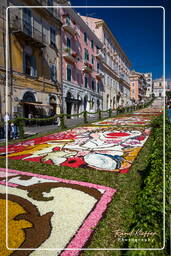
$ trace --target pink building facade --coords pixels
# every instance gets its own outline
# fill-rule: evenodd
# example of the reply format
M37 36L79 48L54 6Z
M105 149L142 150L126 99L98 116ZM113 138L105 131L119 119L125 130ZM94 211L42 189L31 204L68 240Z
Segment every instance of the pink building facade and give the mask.
M98 50L102 48L102 44L93 32L82 19L78 13L71 8L61 8L61 20L63 24L61 33L62 37L62 56L63 62L62 66L63 88L63 112L69 115L79 113L85 110L95 112L99 108L103 108L102 104L103 102L102 97L102 93L104 89L103 82L103 75L102 64L101 60L97 55Z
M143 73L139 73L139 72L132 71L130 75L130 96L132 101L136 103L141 103L145 102L146 98L146 93L147 85L145 77Z

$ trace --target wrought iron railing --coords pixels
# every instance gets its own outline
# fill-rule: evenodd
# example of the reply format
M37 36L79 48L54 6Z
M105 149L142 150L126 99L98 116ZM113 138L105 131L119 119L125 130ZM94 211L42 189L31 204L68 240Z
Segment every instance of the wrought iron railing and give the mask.
M14 32L22 32L28 36L39 42L41 42L45 44L48 44L48 42L45 34L42 33L44 32L39 30L32 25L28 23L23 19L20 19L16 17L13 18L11 18L11 22L10 27L13 33Z

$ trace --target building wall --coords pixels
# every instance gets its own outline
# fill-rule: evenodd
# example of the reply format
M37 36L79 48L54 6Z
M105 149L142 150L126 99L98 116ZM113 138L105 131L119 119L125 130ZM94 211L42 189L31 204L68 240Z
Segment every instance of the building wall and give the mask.
M24 22L23 10L18 8L10 8L10 39L9 56L11 59L11 63L9 60L9 68L11 69L11 73L9 77L9 86L8 90L9 98L9 104L8 111L12 117L16 113L23 116L23 98L24 92L29 92L36 96L36 101L45 106L43 108L46 110L41 112L49 113L50 109L49 98L53 95L56 100L55 112L60 112L61 104L61 84L62 80L61 71L61 57L57 50L61 48L61 40L60 32L61 22L50 14L47 23L47 17L48 11L39 9L30 10L31 12L30 25ZM31 56L29 60L35 61L31 65L34 67L29 75L26 70L29 65L25 63L27 55ZM56 30L55 41L55 47L50 46L51 37L50 32L51 27ZM10 2L10 6L27 5L27 1L11 0ZM55 65L57 70L56 77L56 81L52 81L51 72L51 64ZM1 115L3 116L5 112L5 95L3 92L1 102ZM0 58L0 68L2 73L5 67L4 58ZM5 41L2 39L2 46L0 49L0 55L5 51ZM31 27L32 35L28 37L28 31L24 30L26 26L27 29ZM1 18L0 23L4 29L5 19ZM5 37L5 32L4 34L1 28L0 37L1 38ZM1 78L2 87L6 87L4 83ZM36 4L36 1L32 1L33 5Z
M144 102L146 99L146 87L147 87L145 78L143 73L132 71L130 75L131 87L130 86L131 91L130 95L132 100L136 102L137 103Z
M164 92L165 82L162 78L158 78L160 79L153 80L153 93L155 97L164 97ZM166 87L167 89L167 86Z
M148 98L152 96L153 91L152 82L152 73L145 73L144 76L147 84L146 97L148 97Z
M101 73L103 75L102 65L100 60L96 58L97 48L103 47L100 41L81 18L73 9L67 8L69 9L61 8L61 14L63 25L62 32L63 72L63 107L64 113L73 114L80 112L84 110L95 112L99 107L102 108L103 78L97 78L97 73ZM85 72L84 67L86 62L91 65L90 72ZM67 70L68 66L71 70L71 81L68 81L67 76ZM89 60L85 61L85 49L87 49L89 56ZM70 39L71 46L69 50L67 47L67 38ZM88 81L87 88L85 86L85 75ZM85 32L87 36L87 43L85 42L84 37ZM68 30L66 25L69 18L69 23ZM94 89L92 86L92 81L94 81ZM72 29L76 32L73 35ZM94 45L92 48L92 40ZM92 57L94 62L92 64ZM99 66L97 69L97 62ZM67 97L70 95L70 98Z

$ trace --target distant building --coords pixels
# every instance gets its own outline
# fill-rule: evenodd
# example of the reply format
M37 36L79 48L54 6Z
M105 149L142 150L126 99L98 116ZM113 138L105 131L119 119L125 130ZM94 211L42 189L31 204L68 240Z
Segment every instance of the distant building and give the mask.
M143 73L138 72L134 71L132 71L130 75L130 79L131 91L130 96L132 101L136 103L140 103L145 102L146 98L146 90L147 86L146 79Z
M171 92L171 79L166 79L166 92Z
M164 97L164 88L167 88L167 81L163 81L165 80L163 78L159 78L154 80L153 81L153 93L155 97Z
M58 9L46 8L35 9L27 8L10 8L9 14L9 72L8 101L8 111L12 118L15 114L27 117L30 111L36 116L43 117L43 116L52 115L56 113L60 113L61 101L61 86L62 82L61 69L61 55L59 49L61 49L61 28L62 24L59 16ZM9 6L27 6L28 4L35 5L49 5L49 1L43 1L34 0L30 1L24 0L2 0L0 8L0 37L1 41L0 54L0 93L1 115L3 116L5 112L5 77L5 26L6 22L5 17L5 10L8 2ZM51 4L55 6L60 4L58 0L54 0Z
M62 43L63 73L63 109L64 113L70 114L74 114L79 113L85 110L95 112L99 108L103 108L102 104L103 102L102 95L103 89L104 91L103 78L104 76L102 66L102 61L98 55L98 51L103 47L101 42L77 12L71 8L62 8L60 13L62 22L63 23L62 30Z
M104 110L111 108L112 109L116 108L120 105L121 106L130 105L130 83L129 76L131 64L126 55L119 44L108 26L104 20L100 19L92 18L84 16L81 16L91 29L101 41L103 45L103 49L98 51L97 58L101 58L103 60L104 78L103 106Z
M153 92L153 84L152 77L152 73L144 73L144 75L146 82L146 88L147 86L146 93L146 97L148 98L152 96Z

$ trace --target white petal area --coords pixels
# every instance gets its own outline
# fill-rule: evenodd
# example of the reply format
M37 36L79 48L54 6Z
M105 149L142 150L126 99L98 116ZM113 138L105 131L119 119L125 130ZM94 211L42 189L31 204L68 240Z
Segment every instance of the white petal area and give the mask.
M97 201L95 198L81 191L74 189L61 187L52 189L50 193L46 193L46 195L54 197L54 200L48 201L37 201L27 196L27 192L23 190L18 189L9 187L7 193L20 196L28 200L35 205L38 209L41 215L45 214L48 212L55 212L51 219L52 229L50 237L41 245L40 249L47 248L51 249L60 248L65 248L65 247L74 235L81 225L86 217L90 212L94 206ZM36 250L29 255L34 256L50 256L54 255L55 256L60 254L60 250L50 251ZM1 192L1 185L0 190Z
M46 161L51 160L55 165L59 165L64 162L65 162L67 158L71 157L77 154L76 152L69 152L61 151L57 151L55 152L51 152L47 154L48 155L44 157L43 160L44 161Z
M99 168L105 170L112 170L116 169L116 161L109 157L104 155L99 154L95 154L91 153L87 155L84 158L85 162L90 166L97 168Z
M19 178L22 177L22 176L19 177L11 178L8 180L11 184L12 183L24 186L28 186L33 185L38 183L53 182L57 182L52 180L40 178L34 177L29 177L31 178L27 180L23 180Z

